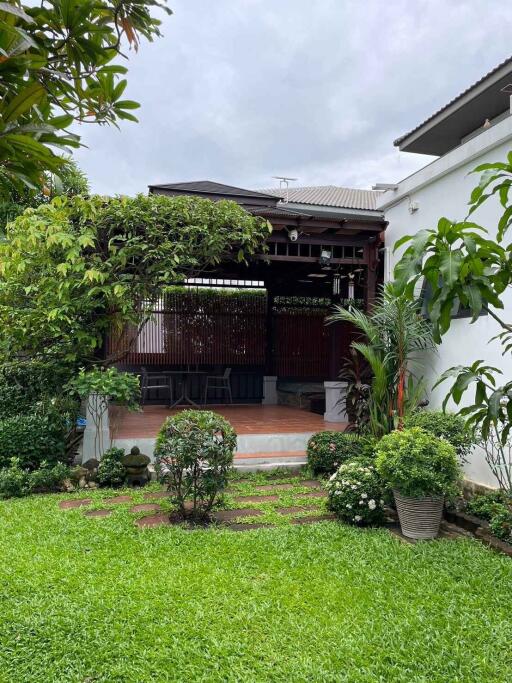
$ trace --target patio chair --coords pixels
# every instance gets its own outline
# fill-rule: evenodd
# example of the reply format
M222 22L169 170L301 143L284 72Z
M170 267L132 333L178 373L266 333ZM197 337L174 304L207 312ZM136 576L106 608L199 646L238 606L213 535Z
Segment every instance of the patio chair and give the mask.
M168 374L148 372L145 367L141 367L141 403L144 404L147 398L147 395L150 389L155 389L166 390L169 396L169 404L172 404L174 400L174 393L172 375ZM165 380L162 384L161 380Z
M232 368L226 368L223 374L219 375L210 375L206 377L205 391L204 396L204 404L206 405L209 390L213 389L227 393L230 403L233 403L230 377Z

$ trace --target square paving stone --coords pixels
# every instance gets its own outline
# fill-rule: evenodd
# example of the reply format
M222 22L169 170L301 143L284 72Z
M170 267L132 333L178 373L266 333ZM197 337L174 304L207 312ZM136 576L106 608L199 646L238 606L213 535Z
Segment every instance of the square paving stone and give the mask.
M263 502L275 502L280 498L276 495L265 495L261 496L255 495L251 495L249 496L238 496L234 499L238 502L242 503Z
M254 509L236 509L234 510L223 510L217 511L212 515L215 520L223 522L227 522L235 519L241 517L250 517L262 515L262 511Z
M103 502L109 504L117 504L128 503L132 502L132 497L128 495L124 495L120 496L104 499Z
M147 512L161 510L161 506L157 504L148 503L144 504L138 504L130 508L130 512L134 512L134 513L138 512L149 511Z
M294 488L294 484L270 484L268 485L259 485L255 487L257 489L262 491L267 490L285 490Z
M162 513L156 515L146 516L136 520L135 524L140 527L151 527L172 525L168 513Z
M58 506L62 509L72 509L90 505L92 501L91 499L77 499L73 500L61 501Z
M84 511L84 515L88 517L99 518L106 517L112 514L112 510L102 509L97 509L99 510L94 510Z
M323 488L323 483L318 480L305 480L301 482L298 485L306 487L317 488Z

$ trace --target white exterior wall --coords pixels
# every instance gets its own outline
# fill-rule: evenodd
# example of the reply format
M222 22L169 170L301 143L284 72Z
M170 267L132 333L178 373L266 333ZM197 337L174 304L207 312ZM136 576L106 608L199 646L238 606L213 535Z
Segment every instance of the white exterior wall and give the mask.
M505 160L507 153L512 150L512 120L511 116L400 182L397 191L387 191L379 202L389 224L386 231L385 273L387 279L391 278L394 267L405 247L393 255L392 250L395 242L404 235L413 234L424 228L435 228L440 217L445 216L452 220L462 220L467 215L469 195L479 178L478 174L468 175L478 164ZM453 320L449 332L445 335L437 353L429 355L424 373L430 389L442 372L454 365L467 365L480 358L502 369L504 380L512 379L512 354L502 357L499 342L488 343L489 339L500 331L498 324L488 316L482 316L472 325L469 318ZM494 236L496 227L503 210L498 200L490 199L472 215L471 219L484 227ZM482 450L477 448L466 468L466 476L473 481L496 487L496 482L484 460ZM449 386L448 382L430 393L430 407L439 408ZM502 314L510 320L512 308L512 292L508 291L503 297L505 308ZM413 213L409 213L409 202L418 202L419 208Z

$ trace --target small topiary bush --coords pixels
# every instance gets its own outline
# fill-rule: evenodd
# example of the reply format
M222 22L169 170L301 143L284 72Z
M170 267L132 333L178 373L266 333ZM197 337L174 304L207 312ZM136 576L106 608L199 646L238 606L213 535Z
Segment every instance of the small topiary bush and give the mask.
M181 515L197 521L207 518L219 495L227 484L237 440L236 434L229 422L215 412L207 411L186 410L167 419L157 437L155 454L160 475L172 493ZM188 500L192 505L186 506Z
M418 427L406 430L393 432L383 437L377 444L376 468L388 486L406 496L418 498L438 495L452 497L460 491L461 472L454 447L445 440L438 438Z
M104 452L98 467L97 474L97 479L100 486L107 487L119 487L124 483L126 476L126 470L123 464L122 460L125 454L124 449L113 447Z
M13 497L21 497L27 495L29 491L28 480L28 473L20 465L20 461L16 458L12 458L9 464L0 470L0 499L5 499Z
M420 427L437 437L445 439L454 447L461 462L462 463L466 462L475 443L475 439L471 432L466 426L464 419L458 415L451 413L446 413L439 411L418 410L407 416L404 421L404 426L407 430L412 427Z
M360 436L356 434L331 431L324 431L313 435L309 440L307 450L308 465L313 474L323 476L333 474L339 466L350 459L364 457L372 459L376 442L375 438L368 436Z
M384 519L384 488L382 480L374 466L358 459L343 463L336 473L331 476L327 484L329 498L328 507L342 520L352 524L367 525L380 524Z

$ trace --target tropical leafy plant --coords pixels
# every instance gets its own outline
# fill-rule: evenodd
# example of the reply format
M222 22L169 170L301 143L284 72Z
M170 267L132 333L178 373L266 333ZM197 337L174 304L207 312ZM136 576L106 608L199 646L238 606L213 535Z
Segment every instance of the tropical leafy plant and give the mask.
M439 495L451 497L457 494L460 489L461 472L454 447L445 440L438 438L418 427L414 427L406 430L395 431L383 437L377 445L376 468L388 486L405 496L418 498Z
M402 425L404 416L418 405L423 388L422 383L414 377L411 366L421 364L420 351L431 350L434 346L430 324L420 315L418 304L404 295L397 295L391 286L387 286L378 298L371 312L367 313L356 309L347 309L337 306L335 312L329 318L330 322L342 321L351 323L362 335L361 341L353 342L351 346L365 358L372 370L371 390L368 398L369 420L370 430L374 436L379 437Z
M73 123L116 124L120 119L137 121L132 112L140 105L123 97L127 82L123 77L127 69L117 62L126 44L137 50L142 37L150 41L160 35L160 22L151 12L158 8L168 12L164 0L45 0L37 3L14 0L0 3L0 193L8 196L15 190L22 191L27 187L37 191L44 186L44 172L59 173L66 164L66 158L58 155L58 151L79 147L80 137L69 130Z
M509 197L512 180L512 151L505 162L488 163L478 166L473 173L481 173L480 182L471 193L467 219L456 223L444 217L439 220L437 229L423 230L412 236L406 236L396 243L395 250L405 244L409 244L395 269L396 289L412 297L419 283L426 280L432 293L427 307L437 342L449 329L454 315L460 306L471 310L471 322L475 322L482 312L486 312L498 325L501 330L495 338L501 343L504 355L512 352L512 324L508 323L500 312L504 309L503 294L512 283L512 272L510 256L512 244L506 241L512 221L512 206ZM506 444L512 425L512 380L499 385L500 369L486 364L483 360L476 360L472 365L452 367L442 375L435 386L452 377L453 381L444 402L445 407L450 399L458 406L466 392L474 390L474 401L460 410L471 428L480 433L485 441L493 429L502 443ZM495 231L496 238L489 236L488 230L468 219L476 210L491 199L499 199L503 212Z

